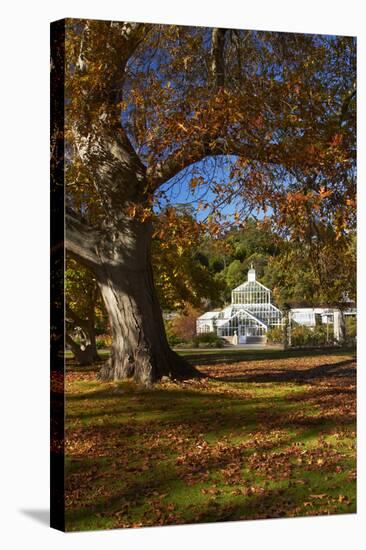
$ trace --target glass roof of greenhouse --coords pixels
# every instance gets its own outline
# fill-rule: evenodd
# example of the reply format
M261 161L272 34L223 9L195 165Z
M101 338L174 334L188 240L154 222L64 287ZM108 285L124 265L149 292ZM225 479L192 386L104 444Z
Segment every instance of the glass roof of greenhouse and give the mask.
M245 318L265 327L276 325L282 322L282 314L280 310L271 303L271 291L256 280L256 272L252 265L248 272L248 280L237 287L232 291L232 299L230 304L220 311L214 311L206 312L197 319L200 321L206 321L210 320L215 323L218 328L227 325L240 318L242 324Z

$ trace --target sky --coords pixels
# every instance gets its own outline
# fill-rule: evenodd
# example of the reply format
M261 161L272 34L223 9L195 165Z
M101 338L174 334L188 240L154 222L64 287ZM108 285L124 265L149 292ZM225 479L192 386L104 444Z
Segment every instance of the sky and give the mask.
M235 157L220 157L220 159L207 158L193 165L188 169L183 171L170 180L162 187L162 191L168 194L161 199L161 207L169 205L183 205L192 206L195 210L195 216L198 221L203 221L209 213L209 209L204 209L197 211L198 202L202 199L206 203L212 203L218 195L209 187L216 183L222 183L227 184L230 180L230 167L235 159ZM234 203L230 204L224 204L221 208L221 213L231 217L234 213L236 208ZM202 183L193 190L190 184L192 177L203 177Z
M155 211L158 212L166 206L176 206L187 205L188 208L193 208L192 213L198 221L203 222L210 213L210 208L201 209L197 208L200 201L201 200L212 205L218 198L212 187L216 184L230 185L230 171L233 164L236 160L236 156L221 156L216 158L208 157L186 169L181 172L162 186L161 191L167 195L163 196L155 206ZM238 197L229 202L223 202L219 209L223 219L232 222L234 219L234 213L241 210L244 206L243 199ZM193 190L190 184L192 178L202 176L202 182ZM255 215L257 219L262 219L264 215L263 211L256 211ZM271 209L267 209L267 215L271 213Z

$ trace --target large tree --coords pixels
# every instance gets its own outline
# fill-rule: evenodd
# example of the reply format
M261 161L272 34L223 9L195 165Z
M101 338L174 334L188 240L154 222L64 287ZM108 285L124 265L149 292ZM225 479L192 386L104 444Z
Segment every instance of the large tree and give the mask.
M69 254L92 270L98 282L108 313L113 335L111 359L101 370L102 379L132 377L147 385L163 376L191 376L195 371L170 350L166 338L152 273L150 255L153 208L166 204L172 186L184 185L188 178L199 208L205 212L208 227L214 234L224 217L222 205L231 201L236 222L255 208L275 210L283 225L298 207L326 198L330 216L337 217L338 231L347 229L347 212L338 208L339 203L352 205L354 198L354 145L355 47L351 38L82 20L66 20L66 149L67 214L66 244ZM212 160L226 164L219 176L212 168ZM293 202L287 208L289 192Z

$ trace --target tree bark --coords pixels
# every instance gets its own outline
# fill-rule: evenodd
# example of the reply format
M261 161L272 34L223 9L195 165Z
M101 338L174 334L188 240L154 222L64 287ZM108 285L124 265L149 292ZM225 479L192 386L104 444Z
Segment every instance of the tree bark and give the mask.
M93 362L99 361L100 357L97 350L96 342L96 338L95 327L93 322L90 322L90 325L86 333L88 339L87 343L87 347L89 346L91 349L92 356L93 358Z
M333 323L334 331L334 339L338 344L343 345L345 341L346 336L345 331L345 318L343 308L340 308L334 311L334 319Z
M82 366L87 366L92 364L100 360L100 358L97 352L96 347L94 347L90 344L86 345L85 349L82 349L80 345L79 345L73 340L69 334L66 334L66 342L70 347L73 353L78 364Z
M67 315L71 320L73 324L73 328L79 327L85 336L85 348L78 346L79 350L72 346L71 342L69 340L68 342L78 362L81 357L84 365L88 364L86 361L89 361L89 364L96 362L100 361L100 357L98 354L96 343L95 320L94 307L95 309L95 301L93 297L90 305L90 309L87 319L80 319L70 307L66 307ZM72 340L72 339L69 333L69 339ZM88 349L87 353L82 353ZM77 344L73 341L76 346Z
M191 366L170 348L167 340L161 311L154 285L150 252L152 229L150 222L141 223L137 220L130 219L125 221L125 227L110 232L105 231L94 251L87 250L85 255L89 268L92 265L108 314L112 333L112 345L110 358L102 367L99 374L100 380L119 380L131 378L137 383L149 386L164 376L179 379L200 376L199 372ZM83 258L80 245L77 252L79 261ZM95 254L98 260L90 264L90 257ZM66 236L71 238L76 226L73 223L73 232ZM74 247L68 246L71 254Z
M217 88L223 87L225 83L225 62L224 58L225 38L226 29L218 28L214 28L212 31L211 61L211 70L214 81Z
M289 308L285 308L284 314L283 331L283 346L285 350L289 349L292 345L291 340L291 309Z
M112 264L103 262L103 268L99 281L101 291L109 316L112 329L113 341L110 360L100 370L100 378L104 380L132 378L138 383L148 386L165 376L172 378L181 378L199 374L187 364L184 360L171 350L167 341L163 320L154 285L150 257L150 244L151 234L149 224L134 223L134 261L126 263L122 257Z

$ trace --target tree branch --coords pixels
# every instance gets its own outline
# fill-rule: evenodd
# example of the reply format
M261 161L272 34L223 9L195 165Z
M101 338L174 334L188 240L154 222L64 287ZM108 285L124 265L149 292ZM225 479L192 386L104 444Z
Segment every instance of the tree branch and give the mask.
M251 160L255 160L267 163L281 163L287 166L289 158L280 144L266 144L262 146L248 144L222 138L218 138L216 141L212 141L209 145L203 142L201 147L192 147L191 143L188 143L179 150L166 159L166 161L148 169L147 174L154 188L158 187L175 176L182 170L197 162L201 161L206 157L211 157L225 155L233 155L242 157ZM298 144L294 144L295 151Z
M71 256L82 264L94 270L95 270L100 262L96 252L98 239L98 233L90 228L86 223L80 220L69 210L67 210L65 218L66 222L65 241L66 250Z
M352 100L356 95L356 85L354 85L353 89L347 94L342 104L342 105L339 116L340 122L341 125L345 120L346 119L350 104Z
M75 355L79 354L82 352L81 348L71 337L67 332L66 335L66 343L68 344Z
M88 331L90 327L90 323L89 319L83 319L78 316L71 308L71 307L67 305L66 308L66 317L68 317L72 320L75 325Z
M225 37L226 29L218 28L214 28L212 31L212 37L211 54L212 58L211 63L211 71L215 84L217 88L223 87L225 82L225 64L224 59Z
M84 25L80 34L80 43L79 54L76 65L76 69L81 73L86 73L88 69L90 52L93 48L93 41L95 30L100 30L100 25L104 25L105 29L104 35L108 40L112 38L111 42L107 43L110 50L114 49L119 52L120 64L124 68L127 62L141 42L142 42L151 28L151 24L110 21L103 22L90 20L84 20Z

